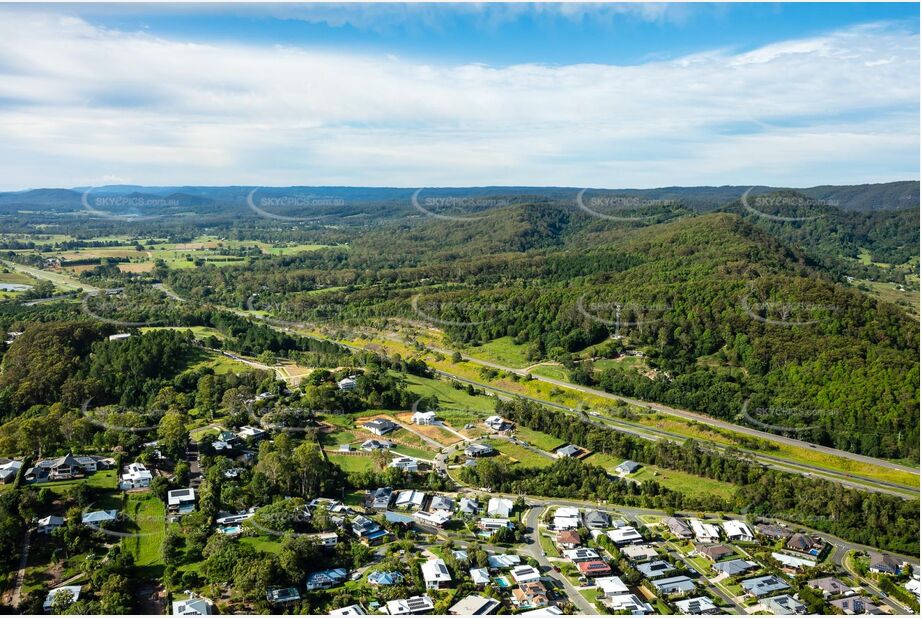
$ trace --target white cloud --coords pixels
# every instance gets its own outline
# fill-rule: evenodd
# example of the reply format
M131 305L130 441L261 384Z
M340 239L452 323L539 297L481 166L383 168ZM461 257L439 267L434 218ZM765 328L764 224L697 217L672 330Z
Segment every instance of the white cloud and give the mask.
M522 184L625 187L677 184L800 184L877 181L918 176L919 37L881 24L770 45L740 54L721 49L676 60L632 65L508 66L422 64L389 56L369 56L275 46L203 44L99 28L75 17L19 9L0 12L0 187L95 185L112 176L149 184L337 184L415 186L485 184Z

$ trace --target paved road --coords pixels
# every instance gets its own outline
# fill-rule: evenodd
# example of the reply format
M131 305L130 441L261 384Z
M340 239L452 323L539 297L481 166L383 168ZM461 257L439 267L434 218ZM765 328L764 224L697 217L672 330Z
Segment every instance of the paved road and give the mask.
M767 466L807 476L813 475L822 476L846 486L862 490L868 490L903 497L917 497L918 489L807 464L791 463L783 459L734 446L735 451L746 454ZM597 426L627 433L644 439L655 440L663 438L679 442L687 441L687 437L679 434L626 421L593 415L585 418ZM480 382L457 376L437 369L436 374L461 382L473 385L484 390L496 393L501 399L508 400L520 398L568 412L573 412L570 408L557 403L509 391ZM713 443L707 443L718 450L725 450L729 447Z
M598 611L579 591L576 587L572 585L566 577L555 572L552 565L544 553L539 541L539 516L544 509L542 505L531 506L525 519L525 524L529 531L529 542L526 546L526 550L546 571L545 575L553 580L564 589L571 602L578 607L582 614L597 615Z
M18 607L21 601L21 595L31 545L31 529L27 529L23 539L23 542L19 567L16 576L10 604L14 608Z
M921 475L919 468L909 466L811 443L719 420L709 416L652 402L612 394L607 392L535 374L530 376L536 380L614 401L623 401L630 404L728 430L740 433L761 439L804 448L810 448L817 451L864 463ZM472 363L523 376L529 373L524 369L518 369L462 354L463 358ZM455 351L431 346L426 346L432 350L451 356Z
M52 282L58 287L68 291L79 290L99 293L101 289L92 285L79 281L65 274L40 269L4 260L0 260L3 265L38 279L46 280Z

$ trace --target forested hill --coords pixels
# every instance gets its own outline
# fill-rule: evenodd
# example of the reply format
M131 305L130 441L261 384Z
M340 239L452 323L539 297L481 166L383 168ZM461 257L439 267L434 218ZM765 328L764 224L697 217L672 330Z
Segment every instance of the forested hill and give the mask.
M771 233L733 213L697 215L676 211L662 224L610 223L551 205L502 208L500 216L469 221L433 221L421 226L393 226L355 239L349 250L335 249L268 261L245 268L181 270L170 273L170 284L191 295L207 290L210 298L241 306L254 289L285 318L365 324L386 316L433 321L457 346L476 346L505 336L524 349L529 360L557 360L569 369L571 379L625 395L673 405L760 427L771 426L818 443L876 456L916 458L918 451L918 333L916 324L899 309L835 282L808 254L785 244ZM613 362L624 345L644 353L649 370ZM746 417L746 409L760 410L757 420ZM607 345L615 330L625 338ZM618 328L615 306L622 310Z
M40 189L0 193L0 214L35 212L87 214L87 206L113 214L127 216L160 216L167 213L173 216L208 215L220 221L230 214L251 218L260 216L248 204L248 198L257 204L266 199L275 201L267 210L282 216L301 216L347 223L349 218L358 223L422 214L411 203L417 188L314 186L276 187L204 187L200 186L154 187L118 185L69 189ZM834 203L839 209L863 211L919 209L919 181L902 181L889 183L799 188L795 190L813 199ZM428 200L457 200L463 202L466 209L476 211L490 204L550 202L572 204L582 187L540 187L486 186L425 188L417 196L417 202L424 206ZM752 196L764 195L789 188L757 186L727 186L591 189L593 194L622 196L643 200L674 201L699 210L713 209L733 203L749 189Z

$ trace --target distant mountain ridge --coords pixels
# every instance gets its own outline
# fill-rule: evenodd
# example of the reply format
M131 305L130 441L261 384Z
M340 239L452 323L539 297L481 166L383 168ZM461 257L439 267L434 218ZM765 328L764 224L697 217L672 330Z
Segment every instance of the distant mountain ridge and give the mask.
M0 192L0 211L45 209L62 212L84 208L82 197L88 189L91 196L130 196L134 198L163 198L177 201L175 208L207 208L217 206L247 208L247 199L255 189L257 198L276 196L296 196L322 202L322 197L343 200L344 204L318 204L315 209L320 216L354 216L356 206L388 203L405 208L419 189L414 188L334 186L261 187L257 186L174 186L152 187L137 185L108 185L103 187L46 188L12 192ZM842 209L863 211L917 209L921 205L919 181L901 181L877 184L827 185L803 188L755 186L677 186L648 189L619 189L589 188L592 193L632 197L650 200L675 200L693 208L705 209L718 208L736 201L749 190L752 197L791 190L813 199L827 202ZM506 197L521 201L553 201L574 200L582 187L483 186L479 187L437 187L420 189L419 198L465 198Z

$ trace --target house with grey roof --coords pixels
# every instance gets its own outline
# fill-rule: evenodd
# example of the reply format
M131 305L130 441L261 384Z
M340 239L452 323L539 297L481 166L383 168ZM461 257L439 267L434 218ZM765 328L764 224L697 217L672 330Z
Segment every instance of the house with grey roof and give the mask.
M650 580L662 577L675 570L675 567L669 563L663 560L655 560L653 561L639 564L635 566L636 570L643 574L643 576Z
M688 615L704 615L717 614L721 613L718 607L709 598L701 596L693 598L676 601L675 604L681 614Z
M691 539L694 535L690 526L684 521L676 517L667 517L662 522L668 527L671 534L681 539Z
M718 562L713 565L713 569L718 572L726 574L730 576L734 576L759 568L758 564L751 561L740 559L727 560L729 561Z
M830 601L829 604L838 609L847 615L860 615L864 614L877 615L881 615L885 613L870 599L864 596L852 596L850 597Z
M655 580L650 582L659 594L669 597L678 596L682 596L695 590L696 586L695 582L687 576L682 575L674 577Z
M794 615L806 613L806 607L796 599L789 595L781 595L764 599L760 602L772 615Z
M763 597L773 593L788 589L789 585L784 582L778 577L774 575L767 575L741 581L740 584L745 592L754 597Z
M625 460L614 469L619 473L624 475L633 473L637 471L641 466L640 464L632 460Z
M825 598L844 594L853 593L852 589L835 577L821 577L823 578L812 579L807 582L809 586L819 589Z

